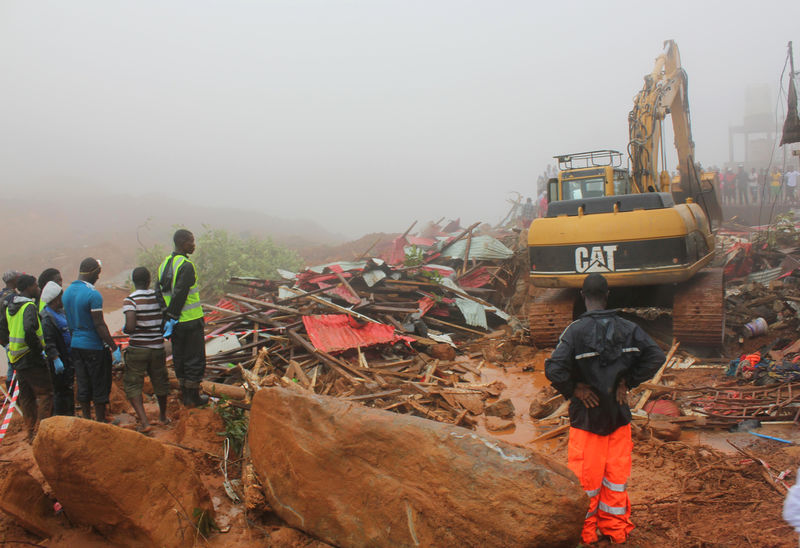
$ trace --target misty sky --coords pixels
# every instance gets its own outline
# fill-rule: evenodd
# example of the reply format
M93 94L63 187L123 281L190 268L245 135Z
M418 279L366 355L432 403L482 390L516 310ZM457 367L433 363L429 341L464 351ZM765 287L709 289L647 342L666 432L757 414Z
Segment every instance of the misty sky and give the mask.
M773 104L788 40L793 40L800 65L800 1L555 2L511 1L216 1L1 1L0 12L0 175L5 193L31 185L56 185L60 192L86 192L96 186L122 193L163 195L161 199L257 209L274 216L313 218L332 230L354 237L372 231L402 231L412 222L448 217L497 222L506 211L509 191L533 194L536 178L554 154L597 148L625 149L628 111L665 38L676 39L687 71L697 160L708 166L728 159L728 126L742 123L745 85L770 83Z

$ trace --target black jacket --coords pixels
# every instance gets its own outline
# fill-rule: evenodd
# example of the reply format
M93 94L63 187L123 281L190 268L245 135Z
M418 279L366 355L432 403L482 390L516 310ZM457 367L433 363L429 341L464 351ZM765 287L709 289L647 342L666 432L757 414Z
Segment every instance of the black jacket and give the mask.
M155 288L157 298L166 309L165 313L168 318L179 319L183 307L188 296L189 291L196 281L196 274L192 264L187 261L183 262L176 273L172 271L172 266L175 261L171 261L164 271ZM172 279L174 275L175 281L174 288L169 306L167 308L163 297L163 293L168 291L172 286ZM179 254L173 253L170 258Z
M34 304L25 308L23 319L23 327L25 335L25 341L30 350L17 361L14 365L15 369L25 369L31 366L45 364L41 355L44 349L36 333L36 331L39 326L39 318L37 308L34 300L19 295L15 295L6 307L8 312L11 316L15 316L26 302L31 302ZM5 309L0 317L0 345L5 346L9 345L9 328Z
M545 363L545 373L554 388L570 401L569 410L571 426L600 435L608 435L631 421L631 413L627 404L619 404L616 400L616 389L623 378L628 388L634 388L654 375L666 359L664 353L646 333L634 323L619 317L613 309L585 312L562 333L559 343L549 359ZM588 385L598 395L599 405L588 409L579 399L572 397L578 381Z
M45 344L45 350L48 360L53 361L59 357L65 365L71 362L69 349L66 344L64 337L46 306L40 313Z

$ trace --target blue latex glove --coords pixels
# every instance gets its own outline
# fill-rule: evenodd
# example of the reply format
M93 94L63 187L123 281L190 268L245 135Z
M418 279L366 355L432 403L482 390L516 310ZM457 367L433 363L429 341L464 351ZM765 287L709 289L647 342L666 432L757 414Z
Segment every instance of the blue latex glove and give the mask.
M168 319L165 325L165 328L163 333L163 337L167 339L171 337L174 327L177 323L177 320L173 319Z
M64 369L64 365L61 359L59 358L55 358L53 362L53 365L56 373L59 374L63 373Z
M112 352L112 365L114 365L119 364L122 360L121 351L119 347Z

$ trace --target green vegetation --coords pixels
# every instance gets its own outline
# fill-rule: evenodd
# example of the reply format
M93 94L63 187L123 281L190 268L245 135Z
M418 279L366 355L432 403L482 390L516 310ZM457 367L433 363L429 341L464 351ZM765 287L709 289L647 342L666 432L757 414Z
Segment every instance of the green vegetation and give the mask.
M404 261L404 266L409 267L420 266L425 263L424 256L424 251L416 246L417 245L412 245L410 248L406 249Z
M225 432L218 432L218 435L227 437L230 443L230 447L236 457L240 456L247 436L249 420L244 409L232 406L223 396L220 402L215 405L214 409L221 417L225 426Z
M296 270L302 266L301 258L293 251L273 242L270 238L246 237L230 234L225 230L205 227L203 234L196 234L196 252L191 258L196 265L199 273L201 298L205 301L212 300L225 294L225 285L231 276L250 276L271 279L277 277L277 269ZM162 245L156 245L140 251L137 257L138 264L146 266L154 277L160 264L172 250Z
M205 511L198 508L193 508L193 518L194 524L199 534L206 540L215 531L220 531L220 529L211 516Z
M405 251L404 266L410 267L425 266L425 254L423 250L414 245L413 245ZM438 272L421 269L417 271L417 273L432 283L440 283L442 277Z

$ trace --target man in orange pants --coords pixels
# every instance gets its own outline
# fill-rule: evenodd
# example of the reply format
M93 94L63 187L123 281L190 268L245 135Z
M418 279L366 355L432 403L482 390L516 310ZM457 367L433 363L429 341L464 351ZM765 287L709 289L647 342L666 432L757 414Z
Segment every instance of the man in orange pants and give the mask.
M614 310L605 310L608 297L608 283L601 274L591 273L584 281L582 292L587 311L563 332L556 348L545 364L545 374L555 388L569 401L570 429L568 451L568 466L577 475L590 501L582 533L583 543L595 543L602 534L615 543L624 543L634 526L630 520L630 505L626 489L631 467L632 440L631 435L631 414L627 402L627 391L652 377L665 360L664 353L644 331L634 323L619 317Z

